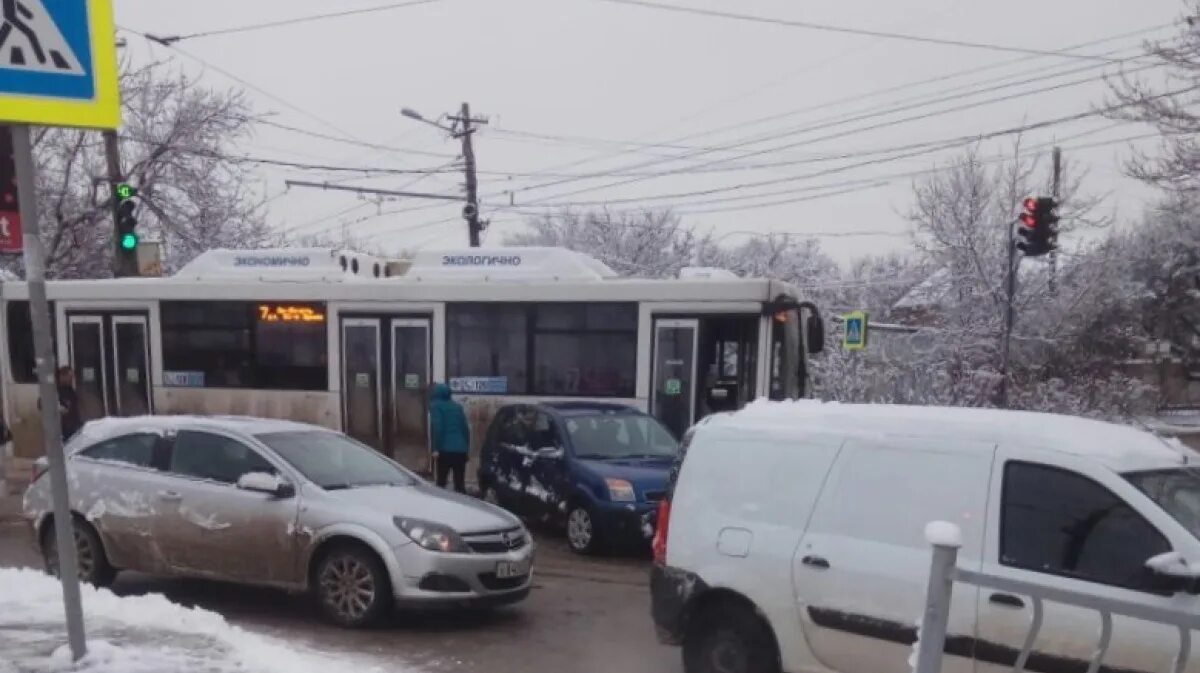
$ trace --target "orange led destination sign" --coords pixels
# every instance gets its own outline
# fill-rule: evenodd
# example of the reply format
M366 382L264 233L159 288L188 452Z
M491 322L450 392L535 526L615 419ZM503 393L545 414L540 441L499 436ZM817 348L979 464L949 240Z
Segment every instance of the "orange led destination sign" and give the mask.
M325 322L325 316L321 311L309 306L276 305L268 304L258 305L260 321L265 322Z

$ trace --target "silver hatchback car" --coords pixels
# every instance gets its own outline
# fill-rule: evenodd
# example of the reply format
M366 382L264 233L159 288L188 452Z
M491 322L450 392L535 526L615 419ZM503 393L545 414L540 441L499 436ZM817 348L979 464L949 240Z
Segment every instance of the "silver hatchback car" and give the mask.
M376 620L392 606L492 606L522 601L530 592L534 543L521 521L498 507L434 487L384 456L342 434L318 427L285 421L235 417L158 416L91 421L66 447L74 531L82 580L98 585L110 583L121 569L158 575L198 577L311 592L328 618L345 626L361 626ZM24 498L24 513L50 572L55 572L55 540L49 479L43 459Z

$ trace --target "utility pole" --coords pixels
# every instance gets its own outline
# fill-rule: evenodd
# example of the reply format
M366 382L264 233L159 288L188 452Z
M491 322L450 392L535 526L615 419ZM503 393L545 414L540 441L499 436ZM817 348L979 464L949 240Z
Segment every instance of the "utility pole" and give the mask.
M476 162L472 142L472 136L475 130L472 124L486 124L488 120L481 118L471 118L469 104L464 102L461 107L461 112L459 116L452 116L448 117L455 122L452 133L453 136L460 139L462 143L467 200L463 210L463 215L468 224L470 247L480 247L480 234L483 228L479 215L477 188Z
M104 130L103 134L105 149L113 227L113 241L112 248L114 277L126 277L138 275L136 268L131 268L129 255L123 254L118 228L120 199L117 190L124 180L122 173L119 150L119 142L116 130Z
M1016 244L1014 232L1014 223L1010 223L1006 239L1007 262L1004 327L1001 346L1000 381L999 401L1001 408L1008 408L1008 403L1010 346L1015 320L1015 300L1017 285L1017 272L1021 257L1016 254Z
M69 508L68 489L60 422L59 401L55 378L56 359L53 350L45 275L45 258L41 240L36 188L36 176L30 127L23 124L12 125L13 154L23 232L24 260L30 307L44 446L49 466L59 578L62 586L68 638L73 660L78 661L87 653L82 611L73 523Z
M1059 202L1060 198L1062 163L1062 153L1060 147L1054 146L1052 154L1052 184L1051 195L1056 202ZM1056 295L1057 249L1057 245L1050 250L1048 258L1048 291L1051 296Z

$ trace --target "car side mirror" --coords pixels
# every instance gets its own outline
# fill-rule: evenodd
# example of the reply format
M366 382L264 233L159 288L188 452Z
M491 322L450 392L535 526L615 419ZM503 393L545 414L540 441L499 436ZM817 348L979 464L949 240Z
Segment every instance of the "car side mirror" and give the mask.
M1176 593L1185 592L1191 594L1200 594L1200 564L1189 562L1180 552L1173 551L1155 556L1148 560L1145 565L1153 574L1154 578L1153 584L1155 589Z
M822 319L819 315L810 315L806 318L805 325L807 350L809 354L815 355L823 352L825 345L825 336L824 323Z
M539 458L556 459L563 457L563 449L556 447L543 447L545 448L538 449L536 453Z
M278 476L259 472L251 472L241 476L236 484L238 488L244 490L269 494L279 498L287 498L295 495L295 486Z

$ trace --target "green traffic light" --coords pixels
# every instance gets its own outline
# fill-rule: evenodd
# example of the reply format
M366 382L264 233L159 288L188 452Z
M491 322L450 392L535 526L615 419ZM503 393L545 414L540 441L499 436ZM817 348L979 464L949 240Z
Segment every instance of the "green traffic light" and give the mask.
M125 183L121 183L117 187L116 191L119 198L125 200L132 198L137 194L136 189L130 185Z
M138 238L136 234L130 233L126 233L121 236L120 243L121 248L127 251L136 249L138 245Z

